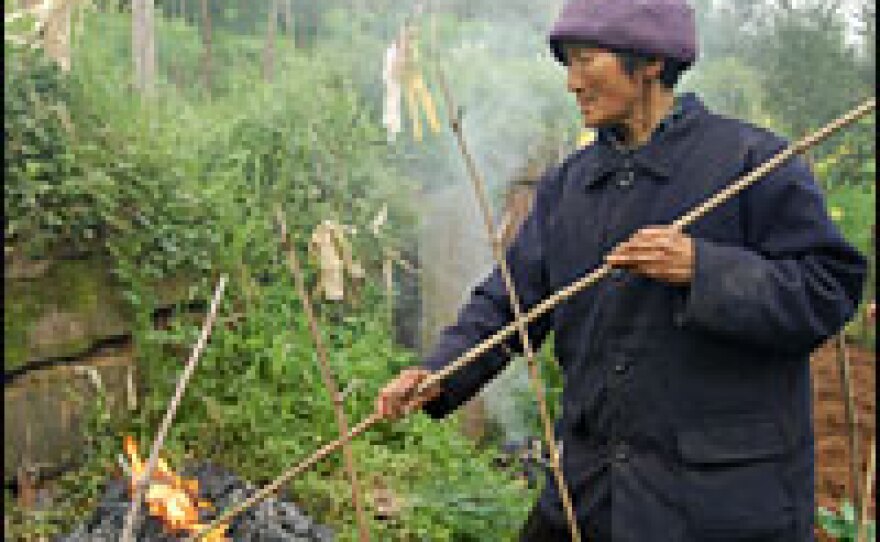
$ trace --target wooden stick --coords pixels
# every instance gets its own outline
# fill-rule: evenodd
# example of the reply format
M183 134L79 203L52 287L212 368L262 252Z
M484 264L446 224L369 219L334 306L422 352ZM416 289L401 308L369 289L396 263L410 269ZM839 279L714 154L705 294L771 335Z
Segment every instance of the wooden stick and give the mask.
M455 136L473 186L489 238L493 255L504 283L515 320L519 321L522 315L520 300L505 257L501 239L496 232L492 210L489 204L484 180L478 170L465 138L456 106L442 70L437 69L438 78L447 106L450 126ZM545 395L545 388L526 325L521 323L516 326L521 340L527 363L531 385L535 394L546 445L550 456L550 464L565 513L572 541L578 542L582 541L575 511L562 468L561 460Z
M152 445L150 455L145 470L140 478L136 479L131 504L126 516L121 541L131 542L143 495L158 460L159 453L162 447L189 380L192 375L209 337L214 323L221 298L227 282L227 276L223 275L217 284L207 317L203 324L200 336L178 381L174 395L170 401L164 417Z
M841 331L835 338L839 370L846 422L849 447L850 491L856 515L856 525L860 525L859 516L863 505L860 483L861 461L860 457L857 412L855 408L852 387L850 365L847 351L844 331ZM858 542L858 532L856 537Z
M287 255L288 266L293 276L297 294L301 300L308 324L318 357L321 375L325 386L332 399L336 421L341 435L348 434L348 423L344 408L343 399L339 391L337 383L330 366L327 353L310 297L306 290L302 269L297 258L295 249L288 236L285 218L280 205L276 210L277 219L280 224L282 245ZM354 456L350 447L344 443L342 450L346 470L351 484L352 498L355 510L360 542L368 542L370 538L369 528L360 498L361 492Z
M676 227L684 228L746 188L762 179L770 172L795 155L800 154L824 140L837 131L872 112L876 106L875 98L871 98L856 108L782 151L751 172L745 175L675 222ZM529 323L542 316L559 304L603 278L612 268L605 264L558 291L531 309L521 317L510 323L465 353L441 370L424 379L415 394L423 393L442 382L454 372L500 344L516 331L517 326ZM199 540L222 522L226 522L276 490L285 482L312 467L344 444L359 436L372 426L383 419L378 413L374 413L342 437L326 445L310 456L286 471L245 502L231 508L216 519L199 533L190 538L188 542Z

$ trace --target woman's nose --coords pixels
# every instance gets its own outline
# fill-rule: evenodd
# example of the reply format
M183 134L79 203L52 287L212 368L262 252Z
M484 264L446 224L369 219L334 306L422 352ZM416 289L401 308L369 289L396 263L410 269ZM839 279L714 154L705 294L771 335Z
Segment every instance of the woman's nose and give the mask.
M582 84L579 77L575 74L571 67L567 67L567 76L566 78L567 88L569 92L576 93L582 89Z

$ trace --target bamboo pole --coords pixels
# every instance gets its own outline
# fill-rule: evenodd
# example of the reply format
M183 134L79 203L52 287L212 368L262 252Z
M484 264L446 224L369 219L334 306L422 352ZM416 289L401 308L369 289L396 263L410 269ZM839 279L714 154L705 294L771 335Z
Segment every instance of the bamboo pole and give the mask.
M851 371L848 353L846 347L845 332L841 331L835 338L835 343L841 383L841 390L843 398L849 448L850 492L856 516L856 525L860 525L860 515L863 503L860 482L861 463L859 446L858 423L852 390ZM858 533L855 540L858 542Z
M282 210L279 206L276 210L277 219L280 224L282 245L286 253L288 266L293 276L297 294L300 298L318 358L321 375L325 386L332 399L334 412L341 436L348 433L348 423L344 408L344 402L331 368L326 350L310 297L306 289L302 269L297 258L295 248L289 238L284 215ZM355 510L360 542L369 542L370 534L365 514L361 502L361 491L354 456L349 446L343 445L343 457L346 469L351 485L353 503Z
M840 117L776 154L770 159L732 183L675 221L673 227L685 228L737 194L764 178L769 173L794 156L802 154L840 130L874 111L876 107L876 100L872 97ZM515 332L518 326L532 322L575 294L587 288L608 274L611 268L608 264L604 264L542 301L521 317L503 327L492 335L463 354L447 366L424 379L415 394L417 396L438 385L460 368L470 363L508 338ZM189 538L186 542L194 542L201 539L219 524L227 522L278 489L282 484L312 467L328 455L362 434L384 418L375 412L344 436L325 445L313 454L284 472L245 502L233 506L213 520L205 529Z
M203 48L201 62L202 74L204 89L207 96L211 95L212 73L212 34L211 13L208 0L200 0L201 34Z
M227 276L223 275L216 286L208 314L203 324L200 336L192 351L191 355L177 383L176 388L152 445L148 461L142 476L136 479L131 504L127 513L121 538L121 542L131 542L135 528L143 495L157 463L159 454L179 405L188 382L194 371L203 350L211 333L221 298L227 282Z
M473 186L476 198L482 213L486 230L488 234L493 255L504 283L515 320L519 322L522 315L521 302L506 260L500 238L497 233L483 178L478 170L465 138L455 103L442 70L437 69L438 78L446 103L450 126L455 136ZM545 441L550 457L550 464L561 499L571 536L573 542L580 542L581 538L576 515L568 487L564 477L560 456L546 400L546 392L526 325L520 322L516 327L521 340L527 363L531 385L536 398Z

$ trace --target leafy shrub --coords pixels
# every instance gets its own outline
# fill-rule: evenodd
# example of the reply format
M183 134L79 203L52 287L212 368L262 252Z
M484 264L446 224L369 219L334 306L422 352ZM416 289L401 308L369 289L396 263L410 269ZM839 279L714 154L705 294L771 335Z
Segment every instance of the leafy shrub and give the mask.
M857 536L860 525L856 523L856 516L855 509L850 502L844 501L841 505L839 510L831 510L821 506L818 511L818 522L821 529L835 540L843 542L853 542L857 540ZM867 526L865 534L861 539L867 542L872 542L876 540L876 525L874 521L870 521Z

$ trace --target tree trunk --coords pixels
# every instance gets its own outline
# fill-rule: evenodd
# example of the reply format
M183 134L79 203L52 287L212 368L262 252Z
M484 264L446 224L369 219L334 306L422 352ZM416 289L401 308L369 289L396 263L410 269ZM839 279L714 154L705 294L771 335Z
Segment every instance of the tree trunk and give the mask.
M279 13L279 0L272 0L269 7L265 47L263 53L263 76L265 81L269 82L273 81L275 68L275 42L277 31L277 25Z
M145 14L144 18L145 28L144 36L145 40L144 45L144 86L145 96L152 98L155 94L157 63L155 41L155 4L154 0L147 0L145 3Z
M154 22L154 0L132 0L132 49L134 73L134 89L146 98L152 98L155 94L156 60Z
M133 74L133 88L139 92L143 92L144 82L143 74L144 70L143 63L144 59L143 55L144 45L144 25L143 21L146 0L133 0L131 6L132 22L131 20L132 50Z
M201 17L202 21L201 30L203 46L202 65L202 70L203 84L206 92L210 93L212 79L211 76L211 20L208 0L201 0Z
M71 46L70 48L72 5L71 0L58 0L50 7L43 29L42 41L46 54L56 62L57 62L63 71L69 71L71 59Z
M318 8L313 2L308 2L304 4L300 4L300 11L298 15L299 28L296 29L295 36L297 40L297 48L304 48L316 40L318 20L319 19Z
M285 31L286 34L291 37L295 37L294 26L293 4L293 0L283 0L283 12Z

